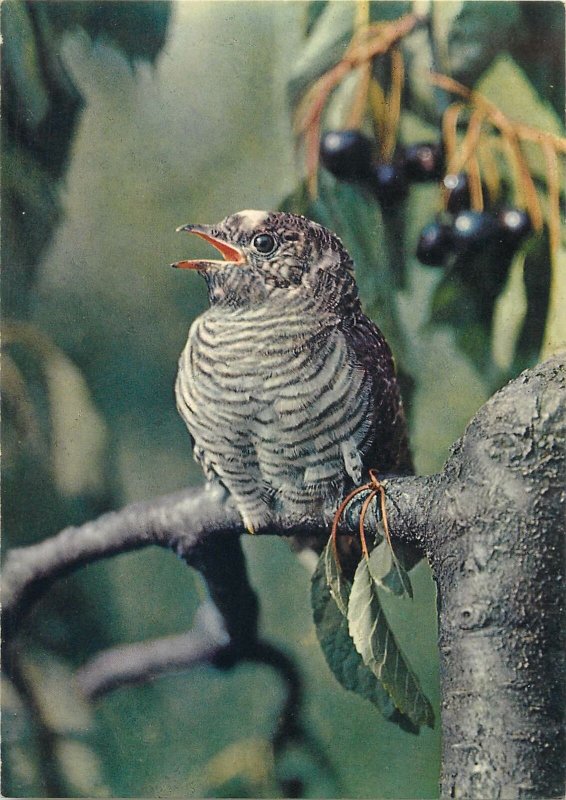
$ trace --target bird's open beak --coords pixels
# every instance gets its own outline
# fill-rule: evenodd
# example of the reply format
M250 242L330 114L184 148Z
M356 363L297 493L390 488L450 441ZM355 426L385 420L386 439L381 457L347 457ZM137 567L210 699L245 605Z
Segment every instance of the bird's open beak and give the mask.
M196 260L184 260L173 263L172 267L184 269L205 270L211 267L224 266L228 263L235 264L242 264L245 260L244 254L236 247L211 234L209 228L203 225L197 225L187 224L177 228L177 232L184 231L197 235L215 247L223 255L223 260L212 260L208 259Z

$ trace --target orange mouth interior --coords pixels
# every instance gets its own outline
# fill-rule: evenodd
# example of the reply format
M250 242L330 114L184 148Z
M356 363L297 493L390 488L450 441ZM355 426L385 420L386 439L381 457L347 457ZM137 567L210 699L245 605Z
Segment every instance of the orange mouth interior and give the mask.
M218 240L202 232L194 231L193 233L208 242L218 250L223 255L224 260L238 263L244 260L240 252L235 248L220 240Z
M244 262L244 257L240 251L228 244L205 233L194 230L189 232L200 237L206 241L222 254L225 261L204 259L182 261L176 262L175 267L185 269L201 269L205 268L207 264L221 264L225 262L229 262L239 264Z

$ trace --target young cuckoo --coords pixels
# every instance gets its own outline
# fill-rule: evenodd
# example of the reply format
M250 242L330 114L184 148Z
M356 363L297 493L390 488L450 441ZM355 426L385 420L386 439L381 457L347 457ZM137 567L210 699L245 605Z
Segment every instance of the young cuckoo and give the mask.
M381 473L410 471L405 421L391 353L382 333L362 312L351 259L337 235L304 217L287 213L246 210L229 216L216 225L186 225L179 228L206 239L225 259L180 261L172 266L199 270L207 283L210 308L194 320L180 361L176 385L176 403L194 441L194 454L209 481L220 481L232 498L251 533L278 517L300 523L319 516L331 519L345 492L361 483L370 467Z

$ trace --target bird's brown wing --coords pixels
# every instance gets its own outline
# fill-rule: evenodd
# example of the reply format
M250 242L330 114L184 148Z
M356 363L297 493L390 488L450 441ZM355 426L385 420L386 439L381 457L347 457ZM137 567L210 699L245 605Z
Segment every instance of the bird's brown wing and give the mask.
M408 441L407 426L393 359L390 348L378 327L365 314L359 313L345 322L343 330L348 345L357 363L371 377L374 406L373 442L364 456L364 470L375 469L378 475L387 473L410 474L414 471Z
M359 313L343 329L348 344L360 368L364 369L371 378L374 403L373 415L374 417L373 440L363 459L365 473L374 468L379 478L389 473L400 475L408 475L414 472L408 437L407 426L393 359L390 348L378 327L364 315ZM395 547L396 556L408 571L423 557L420 551L408 545L398 543ZM339 537L345 540L344 546L351 548L350 558L356 563L361 556L361 547L356 537Z

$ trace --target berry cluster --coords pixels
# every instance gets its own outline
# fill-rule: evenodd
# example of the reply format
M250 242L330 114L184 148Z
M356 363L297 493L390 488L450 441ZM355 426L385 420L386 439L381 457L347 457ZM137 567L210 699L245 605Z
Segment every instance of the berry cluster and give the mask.
M468 179L465 173L454 175L448 174L442 183L447 191L446 204L446 213L440 215L423 229L418 241L416 255L420 262L428 266L445 266L452 256L458 257L478 252L484 248L496 246L506 253L511 254L515 252L533 229L529 214L523 209L511 207L503 207L495 211L486 210L478 211L470 209L470 193ZM483 197L489 197L484 186Z
M444 171L444 151L441 143L420 143L398 148L391 163L379 162L374 158L374 142L358 130L327 131L321 138L320 157L323 164L337 179L362 184L377 198L384 209L392 208L406 197L410 183L441 181ZM445 266L451 256L461 256L495 244L513 253L532 231L532 223L529 215L525 210L509 207L495 211L472 211L469 181L465 173L445 175L443 185L446 192L446 211L423 229L417 245L417 258L424 264L430 266ZM489 197L486 188L482 183L483 197Z
M327 131L322 137L320 147L320 158L327 170L340 180L361 183L374 194L385 209L391 207L403 200L407 193L410 182L422 182L441 179L444 159L442 145L427 143L417 144L398 149L391 163L377 161L374 157L374 143L358 130Z

